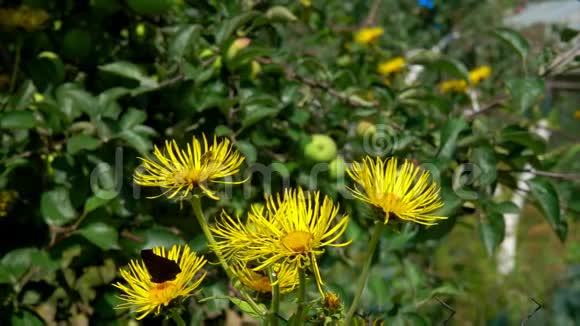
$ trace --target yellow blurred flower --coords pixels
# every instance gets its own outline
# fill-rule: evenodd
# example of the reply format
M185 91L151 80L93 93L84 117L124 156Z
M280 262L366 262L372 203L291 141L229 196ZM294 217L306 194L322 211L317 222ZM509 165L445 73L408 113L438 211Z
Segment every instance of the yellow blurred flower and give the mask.
M575 119L580 120L580 110L576 110L578 111L575 111L574 115Z
M206 274L205 271L198 276L198 274L207 261L202 257L197 257L195 252L191 251L188 246L180 246L174 245L168 252L162 247L153 248L153 253L157 255L173 261L178 264L180 271L173 280L165 281L161 283L156 283L152 281L152 277L143 261L131 261L127 269L121 269L120 273L127 285L118 282L113 285L122 291L120 298L123 302L116 307L118 309L130 308L133 312L141 314L137 317L138 320L142 319L147 315L153 312L157 315L160 313L162 308L167 306L173 300L190 296L199 286Z
M440 82L438 86L441 92L445 93L450 92L455 92L462 93L466 91L468 85L466 81L464 80L450 80L446 81Z
M359 44L365 45L368 44L373 43L384 33L384 29L380 27L372 27L368 28L363 28L357 31L354 36L354 41Z
M360 162L354 162L347 171L349 175L359 186L354 188L349 188L355 198L366 202L383 210L385 214L385 225L392 217L425 225L434 225L441 219L446 219L447 217L432 215L433 211L443 206L439 194L440 190L436 183L429 180L431 173L422 170L409 161L405 160L402 166L398 167L397 158L391 158L384 161L378 157L374 160L367 156Z
M238 262L232 266L233 273L240 281L243 284L247 287L259 293L272 293L272 284L277 284L279 288L280 293L287 293L293 291L299 283L299 275L298 277L297 267L286 264L276 264L273 271L276 273L277 283L271 283L270 279L267 274L267 270L255 271L246 264Z
M292 265L299 269L309 268L313 271L319 291L323 294L322 288L323 282L318 267L316 257L324 252L324 247L337 247L349 245L351 241L339 244L335 243L346 230L349 216L343 215L339 221L335 221L339 208L330 198L325 196L321 204L319 198L319 193L309 194L300 189L286 189L283 199L279 195L269 197L266 204L266 209L260 209L254 204L245 224L241 222L239 218L233 219L223 212L222 219L216 225L210 228L218 239L215 250L222 253L228 259L232 259L243 263L256 262L255 271L263 270L277 263Z
M8 29L21 28L27 31L32 31L40 29L49 18L49 16L47 12L41 9L30 8L30 7L23 5L16 9L10 8L11 9L0 8L0 25Z
M145 186L156 186L167 189L155 198L169 193L168 197L172 198L181 193L181 200L198 188L209 197L215 200L219 199L214 192L208 188L208 183L237 184L245 182L221 181L216 180L230 176L238 172L244 158L231 145L228 139L219 140L214 136L213 144L209 145L205 135L203 135L203 144L193 136L193 142L184 149L179 148L175 140L165 142L165 149L163 153L156 145L153 150L157 161L147 158L141 158L144 170L136 170L134 177L135 184Z
M312 5L312 1L310 0L299 0L300 3L305 7L310 7Z
M490 76L492 71L490 66L482 66L477 68L470 71L469 74L469 78L471 85L475 86L476 85L481 81L486 79Z
M380 74L383 75L387 76L394 73L402 71L405 67L406 66L406 62L404 58L402 57L397 57L390 60L383 62L379 64L377 69Z
M464 80L455 79L441 82L438 86L441 92L445 93L449 92L453 92L464 93L468 88L468 86L475 86L482 81L486 79L491 75L492 71L490 66L481 66L469 71L469 84Z

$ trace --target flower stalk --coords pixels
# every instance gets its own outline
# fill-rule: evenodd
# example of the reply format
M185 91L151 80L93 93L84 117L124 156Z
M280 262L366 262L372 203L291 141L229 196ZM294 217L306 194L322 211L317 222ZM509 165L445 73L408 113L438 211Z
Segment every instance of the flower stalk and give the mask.
M372 260L375 251L379 240L386 224L379 222L376 225L370 240L369 247L365 259L365 263L362 271L359 278L357 288L352 302L347 313L345 320L345 325L350 325L353 317L357 309L360 302L361 297L367 282Z
M278 316L280 297L280 288L277 274L271 266L269 269L269 278L272 285L272 297L271 304L269 312L269 326L278 326Z
M299 277L298 300L298 305L293 324L297 326L303 325L302 320L303 322L304 316L305 297L306 289L306 277L304 268L299 268Z
M198 195L194 195L191 202L193 207L194 213L201 228L209 244L209 247L213 250L226 274L230 280L234 281L234 275L230 267L222 255L210 230L201 206L201 197ZM262 311L250 296L244 291L240 289L240 292L246 301L252 308L257 315L262 315Z

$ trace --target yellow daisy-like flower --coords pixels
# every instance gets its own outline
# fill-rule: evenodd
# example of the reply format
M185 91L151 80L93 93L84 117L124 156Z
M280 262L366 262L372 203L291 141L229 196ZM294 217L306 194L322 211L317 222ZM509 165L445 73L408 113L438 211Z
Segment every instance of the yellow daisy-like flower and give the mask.
M335 218L338 214L339 206L333 204L332 200L325 196L321 204L319 198L319 193L309 194L299 188L294 190L286 190L282 199L279 194L275 197L271 196L267 201L266 209L262 210L254 209L249 213L245 224L238 219L234 220L226 214L222 214L222 221L210 228L219 240L216 245L218 250L228 259L232 259L242 262L256 262L255 271L263 270L277 263L293 265L300 269L309 267L313 271L319 291L323 294L322 287L323 283L317 263L316 257L324 252L324 247L337 247L349 245L351 241L338 244L334 242L346 231L349 216L345 215L335 223Z
M267 270L255 271L247 265L242 263L237 263L231 267L234 274L240 281L243 284L247 287L259 293L272 293L272 284L277 284L279 288L280 293L287 293L293 291L299 283L299 276L296 267L286 264L275 264L274 271L276 274L277 282L271 283L270 279L267 274Z
M165 150L163 153L156 145L153 151L157 161L146 158L141 158L144 170L137 170L134 176L135 183L144 186L158 186L166 189L162 194L154 197L158 197L169 193L170 199L181 193L181 200L198 188L209 197L215 200L219 199L214 192L208 188L208 183L238 184L246 181L235 182L215 180L230 176L238 172L244 158L231 145L228 139L219 140L214 136L213 144L209 145L204 134L202 143L194 137L192 144L187 144L186 149L181 149L174 140L165 142Z
M357 31L354 36L354 42L360 44L364 45L376 42L380 36L384 33L384 29L380 27L372 27L368 28L363 28Z
M442 93L454 92L463 93L467 90L468 85L466 81L464 80L447 80L449 81L444 81L440 83L439 83L438 87Z
M470 71L469 74L469 78L471 85L475 86L476 85L483 80L487 79L491 74L492 71L490 66L482 66L477 68Z
M434 182L429 181L430 175L428 171L423 171L407 159L399 169L396 158L391 158L384 161L378 157L374 160L367 156L361 163L355 161L347 171L349 176L361 187L349 188L355 198L366 202L383 210L385 214L385 224L393 217L426 225L434 225L439 220L447 217L432 215L433 211L443 206L439 196L440 189Z
M154 248L153 252L157 255L176 262L181 270L173 280L166 281L162 283L154 283L151 279L152 277L148 271L143 261L131 261L128 269L121 269L120 273L127 283L127 286L118 282L113 285L123 292L119 298L125 302L118 305L116 309L121 309L130 308L135 312L140 314L137 319L142 319L147 315L155 311L155 315L161 313L161 308L166 306L175 299L190 296L196 290L206 274L204 271L196 280L197 275L206 262L205 258L201 257L197 257L195 252L191 251L188 246L180 246L174 245L168 252L163 248Z
M390 60L380 63L377 68L378 72L382 75L388 76L394 73L402 71L405 67L406 66L406 62L404 58L402 57L397 57Z

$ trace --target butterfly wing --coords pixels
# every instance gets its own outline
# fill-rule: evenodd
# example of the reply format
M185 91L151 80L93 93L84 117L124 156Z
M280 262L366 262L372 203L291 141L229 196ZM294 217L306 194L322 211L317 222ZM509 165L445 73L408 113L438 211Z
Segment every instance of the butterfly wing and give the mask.
M143 260L148 271L151 276L151 281L155 283L162 283L167 281L174 280L181 270L178 264L174 261L164 257L157 255L150 249L146 249L141 251L141 257Z

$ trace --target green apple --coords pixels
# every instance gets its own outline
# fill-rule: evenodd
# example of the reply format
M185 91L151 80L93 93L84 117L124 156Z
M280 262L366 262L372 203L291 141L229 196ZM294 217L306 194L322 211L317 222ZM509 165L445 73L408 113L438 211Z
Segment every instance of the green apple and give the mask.
M346 162L344 160L341 156L337 156L336 158L329 163L329 174L332 178L336 178L343 177L345 173L347 166Z
M356 134L360 137L371 136L375 134L376 134L377 130L376 125L371 122L365 120L361 120L357 125L356 130Z
M304 153L305 157L312 161L319 162L327 162L332 160L336 157L337 153L337 148L336 144L332 138L326 135L322 134L313 134L309 143L306 144L304 148Z

